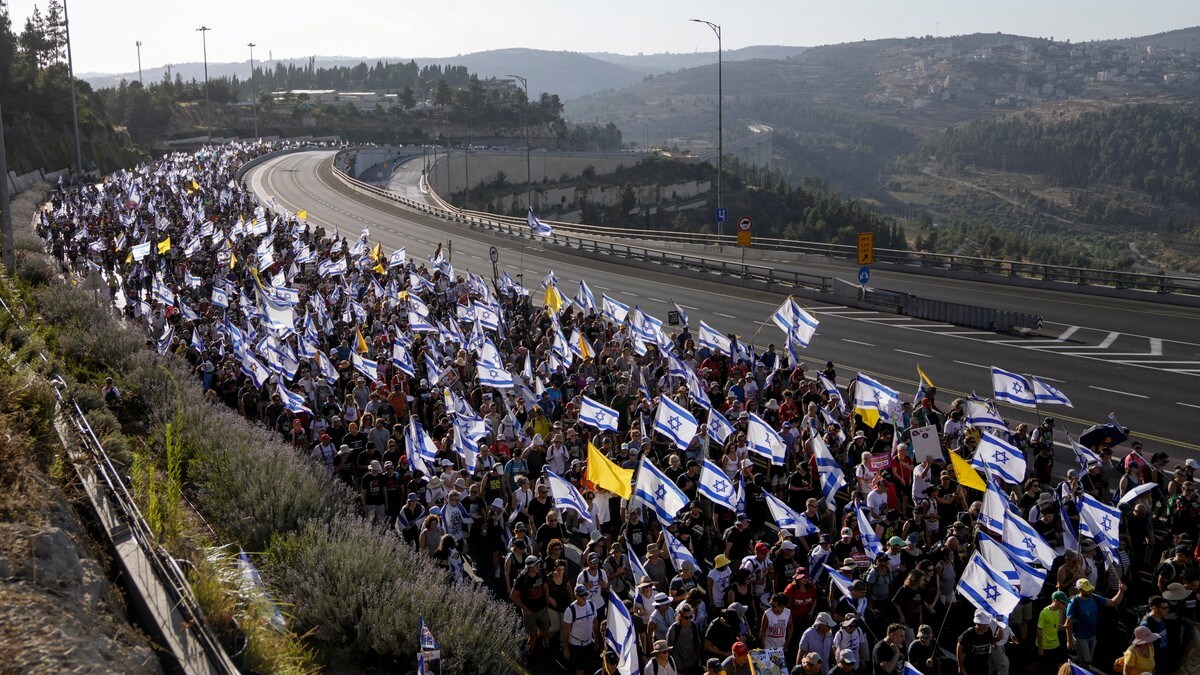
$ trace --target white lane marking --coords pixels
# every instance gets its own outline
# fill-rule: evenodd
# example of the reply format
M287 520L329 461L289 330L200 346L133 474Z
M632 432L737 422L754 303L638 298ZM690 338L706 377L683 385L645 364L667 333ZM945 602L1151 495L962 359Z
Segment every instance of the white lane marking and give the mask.
M985 369L991 370L991 367L973 363L961 361L956 361L953 362L963 365Z
M667 302L661 299L660 299L647 296L647 300L648 300L655 302L663 303Z
M736 316L723 313L719 312L713 312L714 315L720 316L731 319L734 319L738 318Z
M1182 406L1191 408L1200 409L1200 405L1192 404L1184 402L1176 402L1176 404Z
M631 292L626 291L625 294L631 297L640 297L640 296Z
M1151 360L1131 360L1123 359L1116 362L1126 364L1151 363L1167 365L1173 364L1196 365L1200 366L1200 361L1192 360L1159 360L1155 359Z
M894 349L894 351L911 355L918 356L924 358L934 358L930 355L917 352L900 349Z
M603 290L609 291L613 290L611 288L598 285L595 285L596 288Z
M1101 350L1109 348L1118 338L1122 334L1118 332L1109 332L1105 339L1095 345L1048 345L1040 348L1043 349L1056 349L1060 348L1074 350L1084 349L1091 350Z
M1089 385L1089 388L1110 393L1121 395L1134 397L1142 399L1149 399L1149 397L1144 395L1123 391Z
M875 347L876 345L869 343L851 339L842 338L843 341L864 346Z
M1080 326L1070 326L1061 334L1055 339L1060 342L1064 342L1080 329Z

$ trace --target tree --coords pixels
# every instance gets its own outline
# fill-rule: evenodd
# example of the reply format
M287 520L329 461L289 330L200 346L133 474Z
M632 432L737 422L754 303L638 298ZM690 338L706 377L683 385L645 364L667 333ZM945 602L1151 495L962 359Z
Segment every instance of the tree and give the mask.
M416 105L416 101L413 90L408 84L404 85L399 94L398 101L401 107L405 110L412 110Z

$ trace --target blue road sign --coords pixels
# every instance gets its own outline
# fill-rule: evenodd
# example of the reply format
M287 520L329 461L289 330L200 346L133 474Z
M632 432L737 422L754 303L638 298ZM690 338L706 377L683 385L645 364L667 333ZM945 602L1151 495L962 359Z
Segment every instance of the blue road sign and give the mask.
M871 276L871 272L870 267L864 266L859 269L858 275L858 279L861 285L866 285L869 281Z
M728 221L728 208L722 207L717 209L716 214L716 218L718 223L723 223Z

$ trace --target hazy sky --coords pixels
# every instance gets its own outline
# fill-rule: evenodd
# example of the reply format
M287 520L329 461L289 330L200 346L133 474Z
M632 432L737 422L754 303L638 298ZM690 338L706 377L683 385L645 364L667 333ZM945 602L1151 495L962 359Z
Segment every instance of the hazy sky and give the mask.
M723 25L724 46L729 49L759 44L806 46L879 38L995 31L1076 41L1143 35L1200 24L1200 3L1195 0L904 0L753 0L737 3L726 0L609 0L585 3L578 0L435 0L428 2L365 0L266 2L261 0L186 2L155 0L69 1L76 72L137 72L135 40L142 40L142 63L147 68L202 59L201 37L194 29L207 24L209 62L248 61L247 42L256 42L255 57L355 56L438 57L506 47L633 53L709 51L715 49L715 39L706 27L685 22L689 18L703 18ZM18 32L35 3L44 9L47 0L10 0L10 14Z

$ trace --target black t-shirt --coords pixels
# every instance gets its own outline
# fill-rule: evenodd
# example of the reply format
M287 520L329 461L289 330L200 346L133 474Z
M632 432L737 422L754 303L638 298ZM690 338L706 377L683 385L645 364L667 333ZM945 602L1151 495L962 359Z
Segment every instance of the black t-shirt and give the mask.
M536 612L546 608L547 604L547 587L540 573L532 577L526 573L522 573L514 583L514 590L520 593L521 600L525 607L531 611Z
M718 618L710 623L705 635L705 639L711 642L720 652L727 652L731 650L733 644L737 638L736 627L728 625Z
M729 556L732 560L739 560L750 554L751 546L753 539L753 534L750 528L741 529L736 526L727 529L723 537L725 542L732 544Z
M362 489L364 492L364 500L367 505L381 505L385 503L384 482L384 476L380 474L367 474L362 481Z
M937 647L936 642L931 641L929 645L924 645L919 639L913 641L909 647L906 661L922 672L929 672L929 668L927 661L935 655Z
M981 672L988 672L991 650L995 640L990 630L980 635L973 626L962 633L958 640L958 644L963 646L963 660L962 665L968 673Z
M899 650L884 640L880 640L874 647L872 652L872 656L874 667L873 673L877 675L894 675L904 672L904 661L903 654L898 661L896 668L890 673L883 669L882 665L891 661L897 654Z

